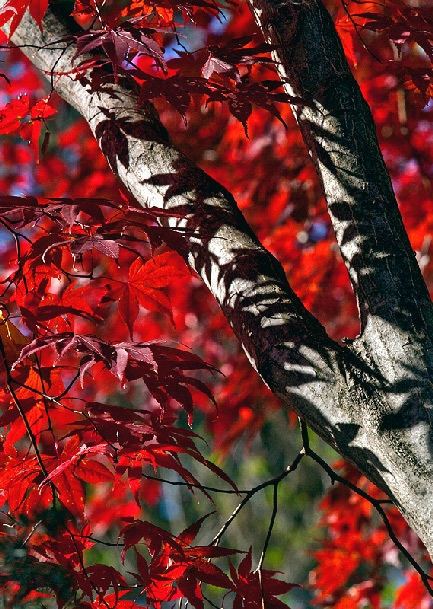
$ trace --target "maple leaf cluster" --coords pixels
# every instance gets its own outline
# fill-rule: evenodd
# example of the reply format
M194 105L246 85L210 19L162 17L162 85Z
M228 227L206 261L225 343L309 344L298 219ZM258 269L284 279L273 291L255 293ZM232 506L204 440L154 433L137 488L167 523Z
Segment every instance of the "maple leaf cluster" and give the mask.
M192 423L195 391L214 401L211 392L201 379L191 376L190 372L216 369L187 350L171 346L160 340L133 341L137 319L144 309L165 314L173 323L172 308L166 288L176 279L188 280L190 275L181 257L173 251L154 253L164 242L183 247L183 233L158 226L156 221L168 213L155 210L140 210L105 199L60 199L39 202L35 197L2 196L0 200L0 221L21 243L17 268L2 281L11 295L4 305L0 329L3 387L0 397L3 410L0 425L8 431L1 446L1 501L9 510L3 526L14 527L16 538L5 536L4 557L18 546L31 527L35 527L22 558L10 561L5 558L3 580L7 582L9 603L33 600L47 587L61 608L75 596L77 608L95 607L110 601L109 589L114 589L115 606L139 606L134 602L120 599L132 587L118 570L103 564L84 565L84 553L93 547L92 520L87 517L89 486L128 487L139 511L146 495L143 474L150 469L156 475L161 468L175 472L190 490L202 487L194 475L182 464L181 456L190 456L238 491L235 485L222 470L203 456L196 446L197 434L172 425L178 406L183 407ZM209 560L229 556L238 551L212 546L191 546L203 518L177 537L149 522L122 514L123 559L129 549L135 552L137 572L132 573L147 601L159 607L161 602L185 598L196 608L203 609L202 583L214 585L235 594L237 607L260 607L257 595L258 573L252 571L251 555L239 565L239 573L230 562L231 578ZM136 408L110 405L97 400L99 392L125 387L139 380L145 384L153 406ZM274 578L275 572L264 571L267 593L275 606L278 596L294 587ZM130 333L131 342L105 338L112 334L104 322L112 308L117 306L116 333ZM24 445L29 433L33 449L29 452ZM148 548L150 562L142 555L141 544ZM58 518L59 522L51 531L49 523ZM23 331L15 326L19 315ZM23 581L32 578L31 590ZM118 513L110 517L118 522Z
M198 23L211 19L220 21L225 18L226 4L215 0L208 2L167 2L168 7L155 4L132 3L122 10L113 3L106 4L93 0L77 2L72 14L78 22L87 23L92 28L75 35L76 51L73 60L84 57L77 67L93 67L89 85L96 90L106 78L107 66L117 79L121 75L133 81L140 89L139 99L141 103L163 97L186 119L186 111L192 102L192 97L199 99L205 97L206 103L215 102L226 103L232 114L247 128L247 120L252 113L253 105L264 108L282 120L276 102L302 102L281 91L282 83L277 79L263 79L259 82L251 81L251 73L258 65L266 65L271 73L274 67L272 59L265 56L272 50L272 46L263 42L250 46L253 36L244 36L228 41L219 41L196 50L188 50L178 39L183 36L180 32L189 22ZM8 1L0 11L0 26L8 22L13 14L8 36L13 34L27 7L40 28L48 3ZM164 53L165 47L172 47L172 54L177 54L177 58L166 59ZM178 47L172 44L173 39L179 41ZM32 141L38 141L33 133ZM174 20L181 15L180 22Z
M159 340L129 342L102 338L109 335L103 322L108 308L118 307L118 321L132 337L140 310L158 311L173 319L167 287L174 279L190 277L181 256L172 251L152 255L152 250L164 241L182 245L182 234L157 226L155 222L163 212L122 207L106 199L63 199L40 203L33 197L3 196L0 201L2 225L23 239L23 229L29 229L31 236L21 249L18 268L3 281L13 293L4 308L0 329L3 385L1 426L8 429L1 448L1 500L9 507L5 525L16 529L15 548L29 527L38 522L15 581L16 561L5 563L4 581L13 582L9 603L35 598L21 578L33 577L32 591L49 587L61 607L78 593L78 607L100 606L110 588L114 588L115 602L131 587L117 570L99 563L84 567L84 552L93 546L91 523L86 516L88 485L128 486L139 510L143 491L143 473L148 467L156 473L162 468L176 472L190 489L200 487L199 482L180 461L183 454L196 460L238 491L227 475L218 467L203 457L195 445L196 433L172 426L176 403L185 409L192 422L194 390L214 399L203 381L188 374L195 371L215 369L189 351L168 345ZM235 582L208 559L226 557L237 551L211 546L190 547L201 520L177 537L149 522L123 516L128 523L121 533L124 557L129 548L135 551L138 572L133 574L150 604L186 597L194 607L203 608L202 583L210 583L238 594L240 606L260 606L248 599L248 593L238 590ZM98 390L123 386L141 379L153 400L152 409L114 406L97 401ZM271 571L269 594L279 594L293 587L274 580ZM125 281L118 276L123 257L129 269ZM149 564L138 548L144 543L151 557ZM58 517L62 521L50 532L47 522ZM29 453L24 444L28 433L34 448ZM241 563L239 577L247 577L245 563ZM19 313L24 332L13 323ZM88 272L75 278L77 265ZM149 245L145 253L142 245L147 236Z

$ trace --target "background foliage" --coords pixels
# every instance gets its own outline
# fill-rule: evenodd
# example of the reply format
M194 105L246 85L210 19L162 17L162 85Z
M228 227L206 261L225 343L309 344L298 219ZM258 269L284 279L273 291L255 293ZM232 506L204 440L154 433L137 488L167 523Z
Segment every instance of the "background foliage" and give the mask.
M0 480L2 511L0 584L4 607L132 607L184 598L200 609L204 601L237 608L331 606L336 609L364 607L427 608L433 604L418 575L397 550L370 502L339 483L331 487L328 473L306 458L278 487L278 512L268 547L266 540L275 507L272 484L256 493L223 536L224 551L208 545L241 499L236 495L211 492L217 511L182 537L181 532L215 508L197 485L231 489L228 479L247 491L279 475L296 457L302 445L295 415L285 412L250 367L206 288L190 273L177 252L184 255L182 234L159 227L160 212L138 210L121 189L84 121L55 95L17 48L2 54L0 207L2 388L0 395L2 439ZM78 67L84 51L94 51L90 85L96 88L111 74L134 79L142 101L153 100L176 145L230 191L265 246L282 262L293 289L335 340L356 337L359 317L347 275L334 241L321 190L265 45L244 2L104 2L60 3L86 31L76 36ZM433 13L427 2L329 2L329 6L353 71L374 115L378 135L410 239L429 288L433 285L433 266L430 255L432 228L432 103ZM0 25L11 19L14 28L26 7L39 24L47 6L43 0L8 0L0 12ZM424 549L394 509L384 506L390 523L412 556L428 570ZM377 499L384 499L377 489L348 465L337 461L335 470ZM336 459L331 450L312 437L311 445L329 464ZM305 585L296 589L282 580ZM264 566L258 561L266 547Z

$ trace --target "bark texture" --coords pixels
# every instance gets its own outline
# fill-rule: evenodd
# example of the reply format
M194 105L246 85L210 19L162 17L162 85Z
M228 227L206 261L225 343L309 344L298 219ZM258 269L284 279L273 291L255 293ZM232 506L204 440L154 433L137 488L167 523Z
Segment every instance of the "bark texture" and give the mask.
M110 84L93 93L82 79L75 79L69 75L75 46L59 42L69 31L51 11L46 14L42 33L27 14L11 39L20 46L33 63L51 79L57 92L86 118L112 168L139 203L181 211L186 219L181 221L194 230L189 238L189 262L213 293L250 360L267 385L317 433L389 495L433 556L433 438L432 429L433 307L405 231L376 138L373 119L348 66L332 21L319 0L248 0L254 15L267 38L278 45L276 58L288 92L305 99L309 105L293 109L322 183L337 239L351 279L360 310L361 334L350 346L343 347L330 339L319 322L309 313L291 289L279 263L265 250L247 225L231 194L175 149L151 104L137 110L137 97L126 84Z

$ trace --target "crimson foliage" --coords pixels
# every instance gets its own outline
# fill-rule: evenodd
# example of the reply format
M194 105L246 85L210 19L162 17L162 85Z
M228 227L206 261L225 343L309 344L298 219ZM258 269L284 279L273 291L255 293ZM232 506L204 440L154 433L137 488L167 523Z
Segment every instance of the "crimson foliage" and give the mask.
M211 471L235 494L238 487L222 469L203 456L196 433L175 423L183 410L192 425L195 407L205 413L215 446L223 456L244 433L250 440L261 428L266 415L280 405L262 386L232 342L226 324L182 259L187 254L184 231L165 228L166 211L139 208L122 192L87 128L48 91L16 48L4 55L0 133L7 135L0 143L2 162L0 210L2 236L0 353L1 357L0 424L2 428L0 484L2 509L0 586L6 607L59 605L83 609L102 607L125 609L185 599L196 609L204 607L206 585L218 587L235 609L282 608L294 584L253 562L251 550L219 547L220 534L206 545L195 545L206 516L176 535L144 518L145 507L159 500L161 469L172 470L190 491L212 496L183 462L185 455ZM259 37L245 3L214 0L132 2L77 0L71 14L84 29L70 39L76 46L74 73L95 90L111 75L133 81L142 104L153 100L174 139L205 169L232 191L265 245L282 261L296 292L336 339L357 334L357 316L346 273L334 250L324 205L312 168L301 145L288 103L302 103L282 92L270 54L272 48ZM342 3L332 0L328 3L355 74L372 109L409 234L429 286L433 279L429 250L433 228L431 211L433 11L419 2L404 1ZM400 565L384 523L371 521L372 503L384 496L349 465L338 463L348 481L365 493L358 494L340 482L323 499L321 524L329 534L315 555L318 564L310 577L316 605L344 609L387 606L382 564ZM136 567L123 573L108 564L87 559L106 531L118 527L120 541L114 550ZM41 0L8 0L0 11L0 26L11 20L11 35L27 9L40 27L49 2ZM417 572L409 569L392 605L406 609L432 606ZM396 511L386 506L386 521L420 561L424 552ZM128 165L127 148L114 150L108 137L100 143L107 160ZM215 375L213 392L205 384ZM221 367L227 380L217 378Z

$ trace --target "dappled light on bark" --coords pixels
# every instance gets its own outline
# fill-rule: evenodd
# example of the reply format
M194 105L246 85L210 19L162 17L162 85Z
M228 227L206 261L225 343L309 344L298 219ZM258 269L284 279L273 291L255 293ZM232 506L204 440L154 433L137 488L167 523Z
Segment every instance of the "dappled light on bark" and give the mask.
M0 12L5 51L0 129L2 162L0 208L1 248L0 389L0 497L2 501L0 586L5 606L127 609L173 603L241 609L283 609L303 602L340 609L387 606L391 586L396 608L430 607L433 594L429 557L433 552L432 337L433 333L431 239L431 112L433 44L432 11L422 3L394 0L386 4L328 1L329 13L319 0L187 1L109 3L87 0L70 4L7 0ZM313 463L333 486L319 506L326 535L311 553L317 562L309 576L310 597L274 561L279 516L291 508L280 496ZM244 487L224 467L242 438L251 449L276 412L285 425L284 454L271 433L278 464ZM236 524L262 496L269 506L259 551L251 546L261 526L248 521L248 541L236 539ZM183 504L167 492L183 488L207 506L184 522L175 519ZM317 449L307 425L346 460L332 467ZM238 499L227 515L213 509L221 496ZM386 581L393 568L404 574L405 584ZM42 87L33 67L49 82Z

